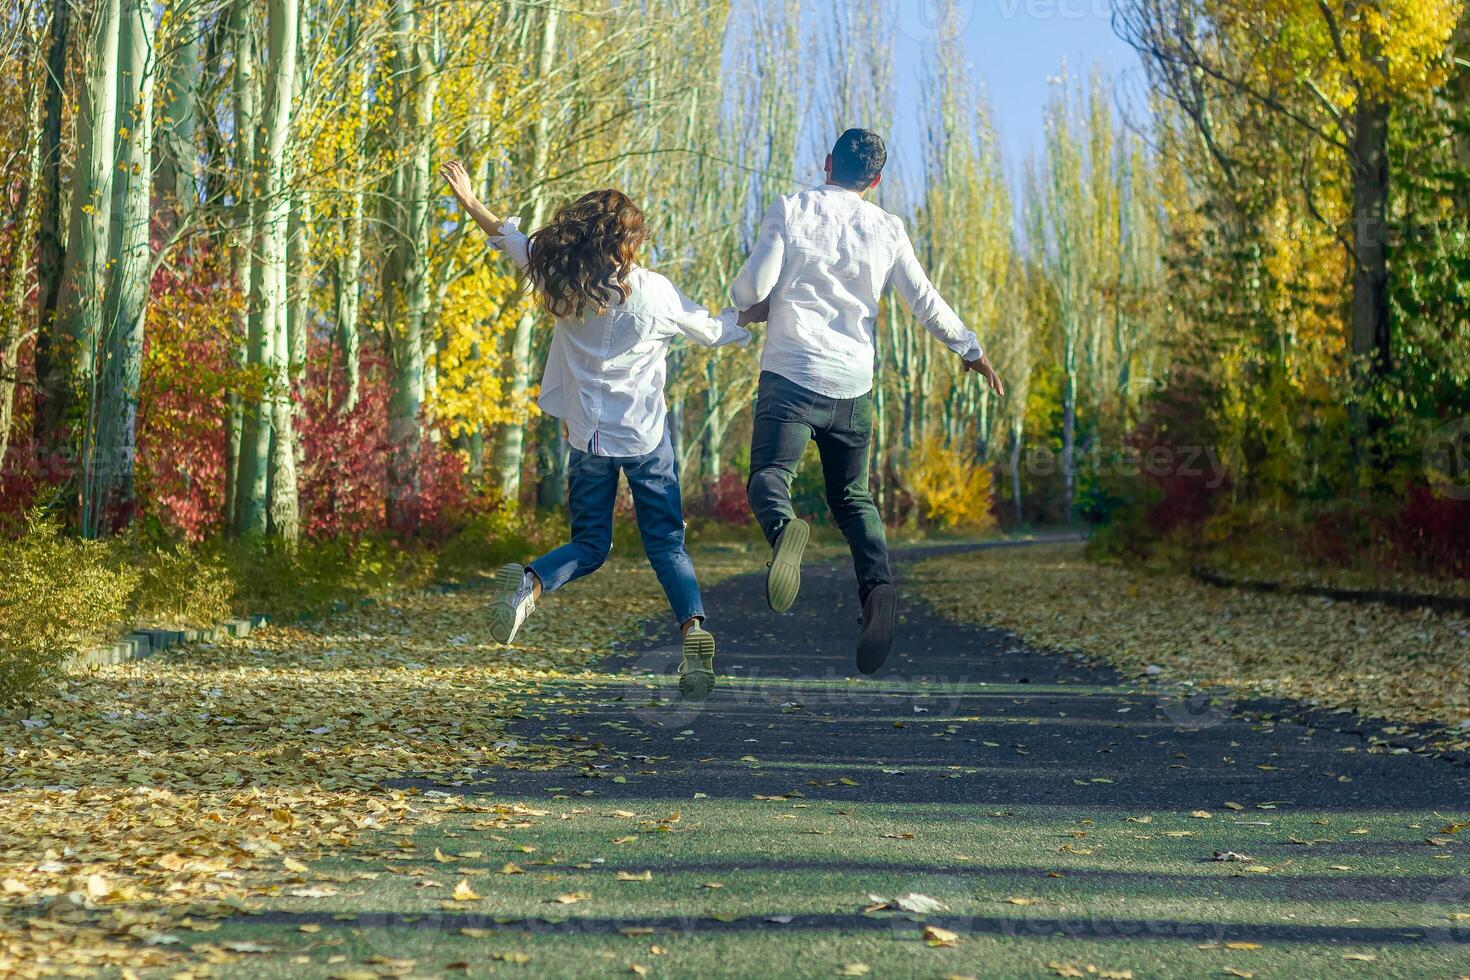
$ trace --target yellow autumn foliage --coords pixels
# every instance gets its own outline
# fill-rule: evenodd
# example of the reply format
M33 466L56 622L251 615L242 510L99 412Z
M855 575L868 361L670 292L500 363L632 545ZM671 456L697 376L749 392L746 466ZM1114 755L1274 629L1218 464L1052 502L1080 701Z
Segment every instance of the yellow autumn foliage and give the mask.
M1448 65L1445 50L1462 10L1462 0L1378 0L1372 4L1350 0L1235 0L1210 5L1223 33L1248 41L1238 48L1256 51L1254 70L1263 85L1309 85L1340 110L1351 108L1361 90L1383 98L1413 98L1426 96L1447 77ZM1271 43L1263 46L1253 39L1271 37Z
M923 509L925 520L940 527L984 530L995 526L995 519L991 509L993 476L989 468L974 461L970 454L956 447L946 447L938 436L928 436L916 447L905 480Z
M532 300L504 261L475 262L464 275L447 288L439 322L436 360L437 384L428 396L428 408L432 416L444 422L452 435L459 436L509 422L523 421L532 410L533 389L523 399L512 398L503 336L511 331Z

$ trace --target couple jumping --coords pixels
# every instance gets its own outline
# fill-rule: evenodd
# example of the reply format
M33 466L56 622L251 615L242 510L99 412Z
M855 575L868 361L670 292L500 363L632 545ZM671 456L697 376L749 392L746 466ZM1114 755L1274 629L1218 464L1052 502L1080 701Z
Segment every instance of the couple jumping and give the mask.
M731 288L732 307L714 315L693 303L664 277L635 263L646 234L643 213L619 190L594 190L557 211L549 224L526 237L515 218L500 219L477 200L463 166L451 162L441 171L458 200L496 246L526 272L540 304L556 321L539 398L540 409L565 422L570 449L568 502L572 540L523 567L509 564L499 571L490 627L495 640L509 644L544 594L598 569L609 555L619 472L626 474L644 547L684 635L679 689L687 700L702 700L714 686L714 637L703 628L705 615L692 562L685 549L680 483L665 414L665 358L670 342L681 335L707 347L751 343L750 323L768 321L754 420L748 488L750 506L773 551L766 577L770 608L784 613L796 600L809 528L793 511L789 488L808 441L818 443L829 506L851 549L864 614L856 664L863 673L876 673L889 654L897 606L883 524L868 489L876 320L882 295L891 284L921 323L1001 395L1004 388L977 341L933 287L920 267L902 221L864 198L879 184L886 157L884 141L870 130L848 129L825 159L826 184L776 201L762 220L758 241Z

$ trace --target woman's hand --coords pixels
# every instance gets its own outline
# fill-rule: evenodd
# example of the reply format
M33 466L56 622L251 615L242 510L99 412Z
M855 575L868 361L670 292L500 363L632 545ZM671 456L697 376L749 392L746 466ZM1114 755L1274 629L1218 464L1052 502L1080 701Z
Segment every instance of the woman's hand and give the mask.
M470 178L463 164L455 160L445 163L440 169L440 175L445 180L456 197L464 204L476 199L471 185Z
M503 235L501 219L483 205L474 194L469 175L460 161L449 161L440 168L440 174L469 215L486 234L493 237Z

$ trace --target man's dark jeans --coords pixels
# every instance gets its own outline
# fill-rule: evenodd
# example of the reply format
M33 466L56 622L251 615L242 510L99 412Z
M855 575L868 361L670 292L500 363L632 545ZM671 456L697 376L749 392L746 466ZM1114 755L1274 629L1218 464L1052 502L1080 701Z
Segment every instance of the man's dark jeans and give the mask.
M868 487L869 460L873 418L872 393L853 399L835 399L816 394L780 375L762 371L754 418L748 498L753 512L768 541L773 546L786 524L795 517L789 491L799 462L810 439L816 441L822 465L828 504L851 549L862 601L876 585L892 583L884 527Z

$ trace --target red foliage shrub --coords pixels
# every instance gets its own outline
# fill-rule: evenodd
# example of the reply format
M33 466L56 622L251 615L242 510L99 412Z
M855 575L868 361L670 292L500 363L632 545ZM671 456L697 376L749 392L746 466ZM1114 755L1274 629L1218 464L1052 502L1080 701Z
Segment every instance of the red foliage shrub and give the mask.
M232 359L239 298L222 258L201 247L193 252L180 251L173 262L160 268L152 282L144 345L144 361L140 384L135 477L139 515L155 520L166 532L194 543L222 529L226 457L225 395L240 374Z
M386 367L380 357L364 351L359 400L350 413L339 410L345 399L345 381L332 365L332 352L326 345L314 344L309 356L304 399L297 426L304 460L298 474L303 534L319 538L360 535L385 526L387 475L387 398Z
M1201 525L1211 514L1218 498L1229 490L1229 478L1216 472L1220 459L1217 434L1210 418L1211 407L1219 398L1214 380L1201 371L1181 371L1178 377L1156 393L1147 405L1143 420L1128 439L1131 446L1138 454L1143 475L1156 487L1160 496L1148 509L1147 522L1152 531L1161 535L1179 527Z
M743 525L752 519L749 508L745 482L740 473L732 470L724 473L713 483L706 484L705 491L706 495L705 512L713 519L735 526Z
M1408 499L1398 516L1395 531L1396 542L1402 550L1415 557L1427 571L1470 578L1470 501L1439 496L1429 486L1417 485L1410 488Z
M50 475L39 463L34 433L35 389L29 385L18 385L15 390L13 423L6 452L0 460L0 526L13 522L34 505L49 482ZM17 371L21 377L31 377L34 351L34 343L28 342L22 346Z
M327 344L312 345L298 421L303 461L298 476L304 534L319 538L360 535L387 528L388 478L387 365L378 351L363 351L359 401L350 413L339 410L346 397L345 380L333 362L334 353ZM426 432L419 448L416 517L418 534L441 537L454 530L471 506L463 459L442 433Z

